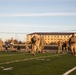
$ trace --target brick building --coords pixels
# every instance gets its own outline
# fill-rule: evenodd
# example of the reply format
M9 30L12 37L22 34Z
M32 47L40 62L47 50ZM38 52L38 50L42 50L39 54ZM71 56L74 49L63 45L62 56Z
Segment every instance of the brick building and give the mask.
M56 43L60 40L62 40L64 43L64 41L68 41L68 40L71 36L73 33L69 32L46 32L48 33L44 32L46 33L42 32L35 32L37 33L33 33L27 34L26 39L26 41L29 41L30 43L32 35L35 34L39 35L40 37L43 36L44 36L44 37L46 44L55 43Z

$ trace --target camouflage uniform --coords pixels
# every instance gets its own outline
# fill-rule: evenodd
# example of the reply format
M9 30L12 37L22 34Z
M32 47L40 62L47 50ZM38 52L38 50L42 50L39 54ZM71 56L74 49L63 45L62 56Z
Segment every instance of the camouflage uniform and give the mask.
M35 41L36 46L36 50L39 52L41 52L40 47L40 39L38 35L36 37L36 43Z
M4 50L3 49L3 43L1 37L0 39L0 51Z
M58 53L62 53L62 41L60 39L58 42Z
M5 45L5 50L9 51L8 50L8 44L9 44L7 39L6 38Z
M43 49L44 49L45 41L43 35L40 40L40 47L42 54L44 52Z
M34 34L34 35L31 39L32 48L31 52L34 56L36 53L36 34Z
M69 38L69 43L71 51L73 56L76 56L76 37L73 33L70 39Z
M68 52L68 43L69 42L65 41L62 46L63 48L63 50L64 52Z
M68 52L69 45L67 41L66 42L66 52Z
M11 38L10 46L10 50L13 51L14 49L14 40L15 39Z

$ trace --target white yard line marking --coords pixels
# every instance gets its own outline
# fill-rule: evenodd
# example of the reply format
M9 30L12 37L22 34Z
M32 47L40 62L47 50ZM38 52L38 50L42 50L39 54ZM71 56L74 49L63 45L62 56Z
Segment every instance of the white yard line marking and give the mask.
M73 71L76 70L76 67L75 67L71 69L63 74L63 75L67 75Z
M49 56L42 56L44 57L39 57L31 58L27 58L25 59L12 61L8 62L0 63L1 64L8 64L17 62L24 61L37 59L47 57L51 57Z
M4 70L12 70L13 68L14 67L11 67L7 68L2 69Z
M56 55L48 56L36 57L32 58L28 58L20 60L16 60L7 62L1 63L0 64L8 64L17 62L24 61L33 60L43 58L49 57L53 57L62 55L64 54L58 54Z
M0 67L2 69L5 67Z

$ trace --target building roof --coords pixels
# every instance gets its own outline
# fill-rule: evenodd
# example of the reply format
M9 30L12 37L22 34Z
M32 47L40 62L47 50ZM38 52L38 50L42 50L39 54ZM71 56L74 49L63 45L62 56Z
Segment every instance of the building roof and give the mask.
M73 32L37 32L28 34L29 35L37 34L40 35L69 35L73 34ZM74 34L75 33L76 33L75 31Z

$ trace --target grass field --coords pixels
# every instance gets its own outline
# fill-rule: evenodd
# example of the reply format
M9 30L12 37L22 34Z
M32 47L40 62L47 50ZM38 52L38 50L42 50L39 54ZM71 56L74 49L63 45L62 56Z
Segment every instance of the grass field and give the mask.
M75 67L76 67L76 58L74 57L70 54L63 54L49 53L42 53L44 54L40 53L36 53L38 54L36 56L33 56L33 55L29 53L19 52L12 52L14 53L10 52L0 52L0 75L62 75L67 71ZM68 75L76 75L76 70L75 70Z

